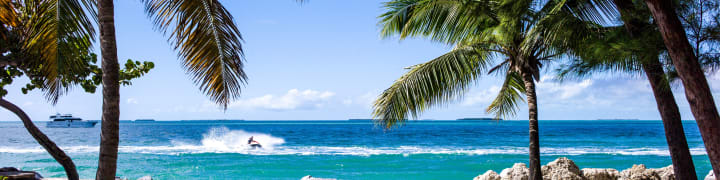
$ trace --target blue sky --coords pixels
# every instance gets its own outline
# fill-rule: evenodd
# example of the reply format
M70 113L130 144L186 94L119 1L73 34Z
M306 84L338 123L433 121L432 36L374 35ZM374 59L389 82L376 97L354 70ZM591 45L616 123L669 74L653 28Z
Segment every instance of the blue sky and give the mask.
M378 94L406 71L404 67L424 62L448 51L451 47L422 39L411 39L400 41L396 38L380 39L377 16L383 12L380 0L335 1L327 0L313 0L301 5L291 0L249 1L224 0L224 4L234 16L245 40L244 47L247 57L245 69L249 76L249 84L243 89L242 98L232 103L226 111L211 102L186 75L175 53L162 34L155 31L144 13L142 4L138 1L116 1L116 20L119 57L122 63L127 59L155 62L156 66L148 75L134 81L132 86L121 88L121 119L153 118L159 120L202 119L293 120L323 120L371 117L371 103ZM581 119L620 118L659 119L652 93L644 77L630 75L597 77L590 79L558 83L548 74L538 85L540 119ZM49 115L57 112L70 113L85 119L100 119L102 98L99 89L97 94L84 93L81 88L75 88L69 95L62 97L56 107L48 104L38 90L25 95L21 94L19 89L27 80L22 78L9 87L10 94L5 98L20 106L35 120L46 120ZM500 82L496 76L484 77L461 99L454 104L432 108L422 115L419 119L453 119L465 117L487 117L484 110L499 88ZM675 92L684 119L693 119L680 85L676 85ZM713 92L720 92L720 75L708 76ZM2 121L19 121L10 111L0 110ZM528 119L524 104L515 119Z

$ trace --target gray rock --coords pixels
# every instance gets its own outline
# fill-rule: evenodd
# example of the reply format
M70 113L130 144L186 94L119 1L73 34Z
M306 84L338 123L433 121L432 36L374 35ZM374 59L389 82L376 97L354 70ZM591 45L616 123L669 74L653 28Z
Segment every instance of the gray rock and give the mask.
M512 168L508 168L503 170L500 174L501 180L528 180L529 176L529 170L524 163L515 163Z
M666 167L658 169L654 169L654 170L659 176L661 180L675 180L674 171L673 166L671 165Z
M717 180L715 175L711 169L704 179L705 180Z
M589 180L617 180L619 177L619 173L617 170L613 169L609 169L589 168L585 168L581 170L581 172L583 177Z
M554 180L558 179L569 180L583 180L582 174L576 164L572 161L565 157L561 157L551 162L546 165L541 167L541 171L543 176L543 179L548 180Z
M661 180L660 176L659 175L655 170L646 168L645 165L639 164L641 165L633 165L633 167L622 171L620 174L619 180Z
M491 170L489 170L483 174L476 177L472 180L499 180L501 179L500 175L499 175L495 172Z
M153 180L151 176L144 176L137 179L138 180Z

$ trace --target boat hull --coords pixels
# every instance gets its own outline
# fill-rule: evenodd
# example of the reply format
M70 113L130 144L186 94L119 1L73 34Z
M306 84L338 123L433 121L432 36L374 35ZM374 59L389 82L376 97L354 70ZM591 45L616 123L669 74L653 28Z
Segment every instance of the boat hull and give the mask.
M95 126L98 122L88 121L82 121L78 122L76 121L72 122L68 121L50 121L52 122L47 122L46 127L51 128L91 128Z

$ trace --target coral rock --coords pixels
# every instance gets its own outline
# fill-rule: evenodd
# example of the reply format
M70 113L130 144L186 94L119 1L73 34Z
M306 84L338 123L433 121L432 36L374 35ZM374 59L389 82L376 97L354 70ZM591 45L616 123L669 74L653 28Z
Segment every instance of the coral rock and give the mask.
M704 179L705 180L716 180L716 177L712 170L710 170L710 171Z
M647 169L644 165L640 164L642 165L633 165L633 167L622 171L621 173L620 171L620 176L619 180L661 180L660 176L656 171L652 169Z
M585 168L581 170L582 174L582 176L589 180L617 180L619 177L619 173L617 170L613 169L607 169L589 168Z
M472 180L499 180L501 179L500 175L499 175L495 172L491 170L489 170L483 174L476 177Z
M561 157L549 163L545 166L542 166L541 170L543 175L543 179L550 180L560 179L567 180L583 180L581 172L575 163L567 158Z
M501 180L528 180L529 178L529 170L524 163L515 163L512 168L508 168L503 170L500 174Z

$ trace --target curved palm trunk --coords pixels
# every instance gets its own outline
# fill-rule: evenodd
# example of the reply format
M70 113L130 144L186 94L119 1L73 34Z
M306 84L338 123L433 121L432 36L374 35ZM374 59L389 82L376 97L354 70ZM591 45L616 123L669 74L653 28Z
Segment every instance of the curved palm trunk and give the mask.
M114 9L113 0L98 0L98 11L100 35L100 40L102 55L102 71L104 72L102 76L103 92L103 98L101 132L101 137L98 167L96 174L96 179L101 180L115 180L118 151L119 136L119 67L117 53L114 18Z
M3 108L7 109L15 114L20 118L24 125L27 130L40 145L60 164L62 165L64 169L69 180L78 180L79 178L76 168L73 162L70 157L65 154L58 146L43 133L38 129L24 111L15 105L8 101L4 99L0 98L0 104Z
M720 117L717 110L710 90L706 79L691 45L689 43L686 34L670 0L645 0L654 17L655 21L659 28L672 61L676 68L684 86L686 96L701 133L713 170L716 175L720 174L720 132Z
M692 159L686 139L679 110L672 91L664 72L663 67L656 54L655 56L641 57L643 61L642 66L652 88L656 103L662 119L664 127L666 139L673 164L675 177L681 180L695 180L697 177ZM635 7L631 1L615 0L614 1L621 15L621 19L624 21L624 25L631 38L635 38L639 36L643 28L652 25L637 17L632 15L636 11Z
M686 139L681 119L680 113L669 84L667 80L662 66L656 56L653 61L642 64L643 68L652 88L655 98L664 126L665 134L669 149L676 179L681 180L696 180L697 178L693 162Z
M540 161L539 134L538 117L537 98L535 90L535 85L532 73L528 72L522 72L521 74L523 78L524 83L526 92L526 97L528 105L529 119L529 180L542 180L541 166Z

